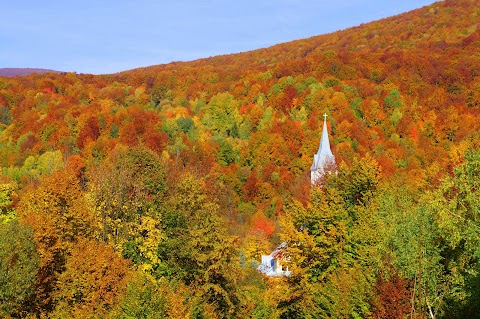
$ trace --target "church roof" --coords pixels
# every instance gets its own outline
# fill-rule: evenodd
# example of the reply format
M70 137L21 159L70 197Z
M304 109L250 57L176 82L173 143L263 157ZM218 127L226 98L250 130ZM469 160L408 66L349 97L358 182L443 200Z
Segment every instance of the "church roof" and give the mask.
M328 161L335 160L331 150L330 145L327 128L326 119L327 115L324 113L324 124L319 147L317 152L314 156L314 160L311 167L311 171L315 171L319 169L323 169L323 168Z

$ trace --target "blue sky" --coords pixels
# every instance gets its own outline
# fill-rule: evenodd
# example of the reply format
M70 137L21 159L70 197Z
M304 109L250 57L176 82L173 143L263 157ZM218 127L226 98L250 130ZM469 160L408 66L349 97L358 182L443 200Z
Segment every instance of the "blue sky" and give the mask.
M217 55L247 51L297 39L328 33L398 14L433 3L431 0L327 0L308 1L294 0L253 0L231 1L209 0L164 0L108 1L104 0L58 1L13 0L2 3L0 11L0 67L30 67L98 74L117 72L134 68L177 61L185 61Z

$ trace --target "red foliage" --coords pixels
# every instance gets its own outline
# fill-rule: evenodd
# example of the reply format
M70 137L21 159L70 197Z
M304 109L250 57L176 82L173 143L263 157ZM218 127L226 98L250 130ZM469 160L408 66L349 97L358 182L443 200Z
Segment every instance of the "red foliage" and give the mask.
M258 192L258 179L256 175L255 171L251 171L242 189L244 197L248 200L253 201L256 196Z
M159 131L153 128L148 128L145 133L144 137L145 141L145 145L149 148L157 152L161 152L165 147L166 144L168 143L169 139L167 134L163 132L159 132Z
M20 148L20 152L24 154L28 153L27 152L27 150L32 149L38 141L33 135L28 135L25 140L21 145Z
M267 237L271 237L275 230L275 226L273 221L265 217L263 218L257 219L254 223L253 230L256 231L260 231L264 233Z
M412 282L403 278L395 271L392 268L393 272L387 280L382 273L379 276L375 288L376 300L372 304L372 311L371 318L380 319L390 319L405 318L410 312L411 306L410 304L411 294L410 290Z
M120 130L120 141L125 144L129 146L136 146L138 143L137 137L137 133L135 129L135 125L131 122L122 126Z
M282 99L280 100L279 105L280 110L284 111L285 112L289 111L292 107L293 106L292 101L296 96L297 94L297 90L294 86L289 86L284 90Z
M252 217L252 224L253 222L252 231L255 232L260 232L264 233L267 237L271 237L273 234L275 230L275 226L274 222L265 216L264 212L260 210L255 213Z
M83 159L83 158L78 155L73 155L67 158L67 168L73 171L77 177L81 177L80 176L85 167L85 163Z
M418 140L418 131L415 125L412 125L411 128L411 136L413 140L417 142Z
M87 121L83 127L79 135L77 142L79 149L83 149L87 143L87 142L91 141L95 141L100 135L100 129L98 124L98 120L94 117L90 116Z

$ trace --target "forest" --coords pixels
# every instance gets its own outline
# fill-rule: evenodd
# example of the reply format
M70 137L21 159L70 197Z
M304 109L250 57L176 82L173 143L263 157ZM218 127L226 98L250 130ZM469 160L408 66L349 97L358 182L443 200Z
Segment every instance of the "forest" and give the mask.
M344 30L248 52L153 66L105 75L52 73L0 78L0 317L12 318L480 318L480 7L477 0L445 0L410 12ZM336 174L325 174L320 187L311 187L309 170L320 141L324 113L328 114L329 141L337 162ZM262 258L283 242L287 243L285 262L292 274L287 277L267 278L256 270Z

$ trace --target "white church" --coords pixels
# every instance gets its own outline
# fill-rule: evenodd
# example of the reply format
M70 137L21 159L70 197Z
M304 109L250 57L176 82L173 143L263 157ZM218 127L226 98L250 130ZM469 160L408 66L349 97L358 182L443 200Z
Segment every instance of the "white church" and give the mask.
M320 186L321 177L325 174L335 170L335 158L331 150L326 122L327 114L323 114L324 120L323 129L318 150L314 157L312 165L310 169L311 183L312 187ZM283 253L287 247L287 243L283 242L269 255L262 255L262 262L257 268L257 270L266 276L270 277L287 276L291 274L288 268L283 269L282 263L286 261L286 257Z
M262 262L257 268L258 271L269 277L290 276L290 272L287 267L286 269L283 269L282 262L286 261L283 253L287 246L286 242L284 242L276 248L270 255L262 255Z
M327 115L326 113L323 115L324 119L323 129L322 133L319 147L317 152L314 156L314 160L310 169L311 175L311 185L318 185L319 181L324 174L335 170L335 159L330 147L327 126L326 121Z

